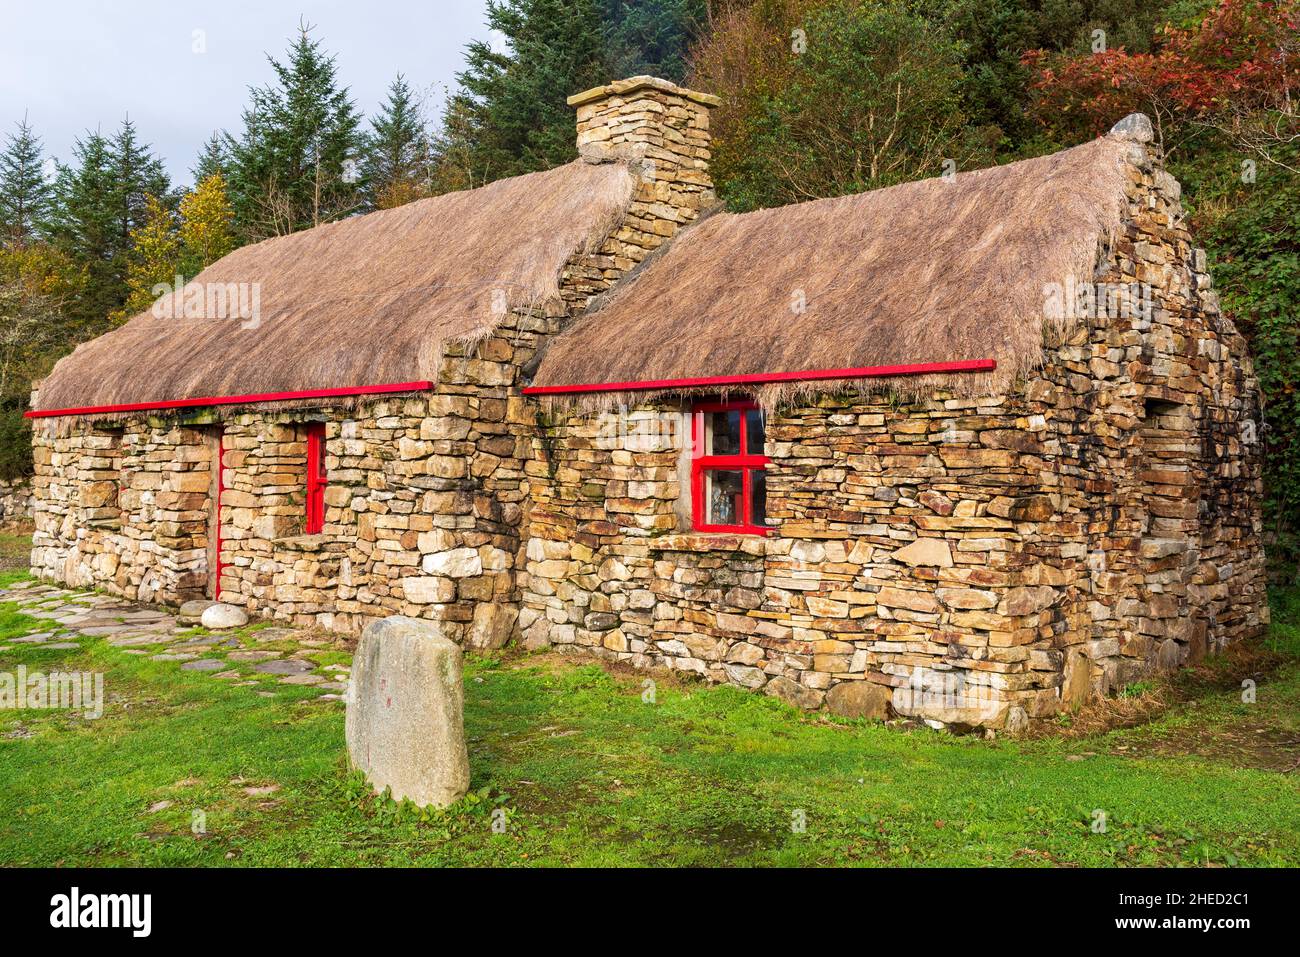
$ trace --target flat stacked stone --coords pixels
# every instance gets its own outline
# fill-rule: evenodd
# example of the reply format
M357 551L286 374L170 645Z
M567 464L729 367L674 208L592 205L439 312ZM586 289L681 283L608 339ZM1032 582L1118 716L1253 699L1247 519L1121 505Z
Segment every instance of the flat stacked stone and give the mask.
M1096 283L1149 283L1155 302L1149 316L1097 316L1046 352L1044 368L1010 394L968 398L942 393L913 404L837 399L767 411L769 539L693 534L681 507L689 438L674 432L665 447L647 450L637 434L611 445L598 422L578 414L553 420L535 443L521 628L526 646L570 645L640 667L667 667L773 693L805 708L821 705L826 692L852 682L883 687L891 712L941 723L1017 729L1161 669L1170 669L1238 639L1259 635L1267 622L1259 504L1258 391L1243 339L1217 307L1202 253L1192 247L1173 182L1137 137L1131 146L1125 232L1099 254ZM836 692L833 711L881 715L881 695ZM678 410L662 405L632 409L631 421Z
M489 334L471 343L445 342L437 381L431 393L312 408L226 407L172 420L126 418L106 429L84 420L39 423L35 433L37 519L32 568L42 577L81 586L93 585L132 599L178 604L207 595L214 556L208 519L216 464L212 428L224 429L221 599L259 616L354 634L376 619L399 614L439 621L443 635L474 648L497 649L517 635L521 530L529 499L527 470L537 417L520 392L522 373L546 342L714 199L708 173L708 109L717 99L650 78L638 78L580 95L579 138L586 161L628 163L637 179L627 212L595 248L574 254L560 275L558 301L511 312ZM308 422L324 423L327 476L324 525L319 535L304 535Z

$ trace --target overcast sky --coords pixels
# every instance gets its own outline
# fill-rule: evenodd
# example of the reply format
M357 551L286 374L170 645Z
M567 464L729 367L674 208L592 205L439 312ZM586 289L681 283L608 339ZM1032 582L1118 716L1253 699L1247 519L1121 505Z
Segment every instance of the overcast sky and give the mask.
M282 55L305 16L328 51L336 55L341 83L349 87L356 105L369 116L384 99L386 88L399 70L416 89L433 88L439 99L463 64L463 52L468 40L488 37L482 0L79 0L0 0L0 130L8 134L25 112L49 154L67 162L75 137L98 126L108 133L129 113L141 136L164 161L174 183L189 184L196 152L215 129L237 130L249 86L269 83L273 74L264 54Z

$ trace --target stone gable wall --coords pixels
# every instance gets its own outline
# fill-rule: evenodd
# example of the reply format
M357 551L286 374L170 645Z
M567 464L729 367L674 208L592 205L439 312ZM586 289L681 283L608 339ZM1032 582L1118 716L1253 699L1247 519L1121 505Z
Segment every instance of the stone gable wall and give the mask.
M1086 529L1086 552L1064 542L1065 556L1081 583L1070 610L1071 622L1088 640L1077 648L1090 660L1095 690L1112 690L1136 680L1154 666L1168 671L1242 638L1259 635L1268 621L1261 515L1262 485L1259 392L1244 340L1218 306L1202 250L1195 248L1186 227L1177 182L1135 147L1127 219L1104 278L1111 282L1149 282L1159 293L1152 316L1095 324L1058 350L1042 380L1031 384L1030 396L1054 397L1055 413L1051 419L1066 454L1058 480L1067 526Z
M918 404L830 399L767 413L768 517L775 530L769 538L693 534L681 507L684 424L621 435L603 419L561 415L547 422L528 467L533 501L520 623L526 646L568 645L641 667L665 666L764 691L808 708L826 705L842 714L902 714L953 725L1013 729L1260 631L1267 619L1261 545L1257 391L1242 339L1218 310L1201 253L1191 247L1178 204L1177 185L1134 143L1127 224L1091 279L1107 283L1148 282L1156 295L1149 316L1094 316L1048 352L1043 371L1008 395L967 399L941 394ZM645 406L630 413L629 422L672 422L669 408Z

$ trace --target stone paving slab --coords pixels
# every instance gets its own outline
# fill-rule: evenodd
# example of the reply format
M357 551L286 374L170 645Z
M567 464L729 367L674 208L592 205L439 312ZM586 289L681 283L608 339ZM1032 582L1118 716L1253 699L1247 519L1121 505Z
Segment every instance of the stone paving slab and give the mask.
M73 650L83 647L78 639L100 639L123 654L148 657L155 662L174 663L181 670L229 681L236 687L256 687L271 677L281 684L319 690L318 701L343 701L351 671L348 664L333 663L320 668L302 651L337 647L337 639L279 625L212 634L193 634L199 627L182 621L169 610L128 602L114 597L59 588L43 583L25 581L0 589L0 602L15 602L23 614L43 621L43 628L10 640L0 651L16 652L22 648ZM274 650L255 647L273 642L291 643L297 647ZM255 692L261 697L278 698L282 695L264 687Z
M204 671L204 672L225 670L227 666L226 662L220 659L198 659L185 662L180 665L181 670Z
M140 635L128 635L126 636L113 636L108 638L108 644L117 647L135 647L145 645L155 645L161 643L156 636Z
M311 662L301 659L281 659L261 662L254 665L252 670L262 674L285 675L298 675L305 674L313 670L314 666Z
M276 627L255 630L250 633L249 637L259 643L289 639L294 639L297 633L292 629Z

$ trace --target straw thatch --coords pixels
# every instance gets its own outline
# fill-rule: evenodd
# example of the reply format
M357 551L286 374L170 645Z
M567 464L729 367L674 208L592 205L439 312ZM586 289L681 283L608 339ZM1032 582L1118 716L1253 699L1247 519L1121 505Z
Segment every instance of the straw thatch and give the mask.
M558 299L558 276L574 253L598 246L624 213L633 189L633 174L623 165L575 163L326 225L241 248L205 269L191 287L205 290L232 283L259 284L260 323L233 318L157 318L176 302L175 293L110 333L82 345L58 363L40 387L36 409L55 409L434 380L445 341L477 338L493 329L511 308L548 305Z
M1045 285L1093 281L1099 254L1120 225L1126 178L1124 155L1130 141L1113 135L1046 157L854 195L738 215L720 214L702 220L592 310L548 348L533 383L540 386L672 379L993 358L999 362L996 373L889 380L837 380L760 389L764 401L778 401L807 393L891 389L915 397L943 387L966 395L999 392L1043 360ZM552 398L553 404L589 407L651 398L654 392Z

